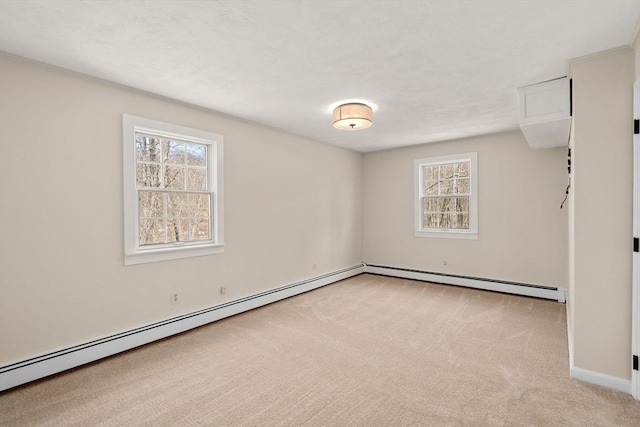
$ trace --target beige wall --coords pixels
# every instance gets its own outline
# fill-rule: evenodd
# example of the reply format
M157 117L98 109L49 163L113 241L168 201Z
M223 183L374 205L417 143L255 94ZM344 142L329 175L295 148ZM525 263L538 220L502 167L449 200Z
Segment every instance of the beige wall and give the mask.
M574 336L575 367L629 379L631 315L631 114L634 50L628 49L574 64L573 180L568 209L559 210L566 185L566 149L531 150L519 131L416 146L363 155L314 142L184 104L5 56L0 56L0 364L27 358L356 264L360 262L569 288L570 325ZM124 267L123 260L121 113L132 114L223 134L225 138L226 253L220 255ZM479 240L416 238L413 234L413 159L478 151L479 183ZM169 305L169 292L179 291L181 304ZM229 289L224 297L218 293L220 285Z
M576 61L573 65L574 165L573 190L574 209L572 218L574 258L572 274L574 278L572 302L574 322L574 366L625 379L630 379L631 338L632 248L632 89L634 78L634 51L629 47L590 58Z
M362 155L283 133L197 108L84 77L2 56L0 71L0 364L23 359L304 279L361 263L361 199ZM132 266L123 266L122 123L123 112L225 135L225 220L226 247L225 254ZM169 305L169 292L179 291L181 304ZM229 291L223 297L218 291L222 285Z
M640 78L640 39L635 40L635 73L636 79Z
M416 269L428 271L562 287L567 286L567 211L559 209L567 184L565 148L531 150L520 131L506 133L496 134L366 154L364 162L364 261L369 264ZM466 152L478 152L479 218L479 239L473 240L414 237L413 159Z

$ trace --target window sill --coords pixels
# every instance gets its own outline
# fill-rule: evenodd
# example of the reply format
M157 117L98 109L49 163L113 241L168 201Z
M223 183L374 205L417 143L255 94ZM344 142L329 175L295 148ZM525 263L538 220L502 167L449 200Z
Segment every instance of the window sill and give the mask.
M124 265L131 265L155 262L203 256L224 253L224 245L220 244L206 244L208 245L187 246L176 248L169 248L142 250L132 253L125 254L124 261Z
M464 231L447 230L439 231L425 231L421 230L419 231L415 231L415 237L447 238L458 239L467 239L478 240L478 232Z

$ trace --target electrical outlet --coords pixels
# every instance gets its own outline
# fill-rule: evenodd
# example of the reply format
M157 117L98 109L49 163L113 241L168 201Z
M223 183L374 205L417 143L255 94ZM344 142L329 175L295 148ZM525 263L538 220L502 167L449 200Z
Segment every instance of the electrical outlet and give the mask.
M225 294L226 292L226 287L220 287L220 292L221 294Z
M312 266L314 270L317 269L317 264L315 263L313 263Z
M172 305L179 304L180 300L179 295L177 292L171 292L170 295L170 304Z
M443 264L446 268L448 264L448 263L445 259L444 261Z

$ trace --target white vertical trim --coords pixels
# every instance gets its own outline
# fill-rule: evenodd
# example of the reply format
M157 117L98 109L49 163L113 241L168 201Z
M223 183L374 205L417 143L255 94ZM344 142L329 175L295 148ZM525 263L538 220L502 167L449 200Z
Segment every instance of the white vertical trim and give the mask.
M640 265L639 253L633 252L632 307L632 355L636 355L640 356ZM633 134L633 237L640 237L640 148L640 135ZM640 371L631 369L631 391L634 398L640 401ZM633 97L634 101L634 119L640 119L640 77L635 81Z
M567 336L568 349L569 361L569 366L570 372L574 365L574 348L573 333L572 322L570 314L570 306L571 302L567 297L566 304L566 314Z

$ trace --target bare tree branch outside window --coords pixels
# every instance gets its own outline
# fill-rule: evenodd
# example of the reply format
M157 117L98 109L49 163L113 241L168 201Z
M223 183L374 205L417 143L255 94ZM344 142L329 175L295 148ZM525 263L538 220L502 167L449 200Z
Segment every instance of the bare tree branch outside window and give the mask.
M422 198L422 227L440 229L469 229L469 203L470 181L469 175L470 167L470 161L462 162L427 165L422 166L423 191Z
M142 246L206 240L211 240L210 212L211 208L211 193L207 192L207 178L208 172L207 145L156 136L136 133L136 153L137 163L136 184L138 191L139 244Z

